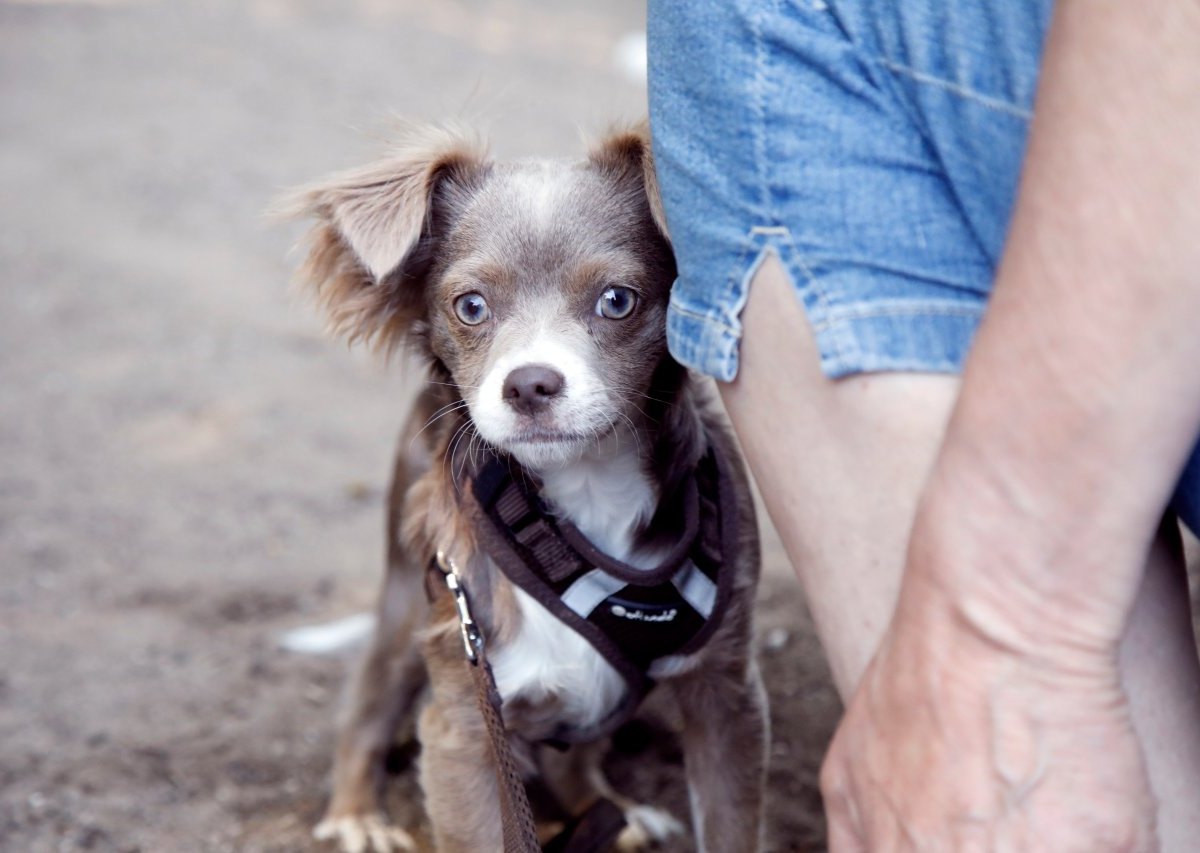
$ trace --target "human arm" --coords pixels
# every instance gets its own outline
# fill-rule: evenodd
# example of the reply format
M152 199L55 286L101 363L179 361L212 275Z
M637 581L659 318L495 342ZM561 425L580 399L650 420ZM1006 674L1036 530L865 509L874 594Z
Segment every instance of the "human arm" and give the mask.
M949 848L1080 849L1146 849L1155 809L1115 664L1117 651L1157 521L1200 426L1200 6L1189 0L1130 3L1066 0L1058 5L1046 50L1022 187L994 295L964 375L961 394L917 516L897 610L884 642L848 709L824 772L833 849Z

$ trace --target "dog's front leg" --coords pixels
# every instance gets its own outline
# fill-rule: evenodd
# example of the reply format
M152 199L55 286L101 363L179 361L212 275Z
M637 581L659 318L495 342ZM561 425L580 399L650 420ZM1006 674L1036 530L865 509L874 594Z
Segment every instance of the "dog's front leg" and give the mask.
M757 664L753 659L730 664L716 671L701 671L676 683L684 724L682 739L696 845L699 853L752 853L762 848L762 813L769 734L768 705Z
M332 799L324 817L313 832L317 839L334 841L346 853L368 850L383 853L415 849L414 841L403 828L391 825L383 809L384 759L399 726L412 723L413 710L427 682L425 667L413 636L424 607L419 571L402 565L389 570L374 639L356 677L352 698L345 717L339 723L334 763Z
M452 696L439 695L420 715L418 732L421 743L420 780L437 850L441 853L503 853L500 803L489 737L472 690L468 687L453 691ZM435 684L435 694L443 693Z

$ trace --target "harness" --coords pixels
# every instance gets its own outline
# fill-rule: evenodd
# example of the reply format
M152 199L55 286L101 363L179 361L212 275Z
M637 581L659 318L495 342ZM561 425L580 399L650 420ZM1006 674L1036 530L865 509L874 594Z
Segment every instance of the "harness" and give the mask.
M638 569L600 553L572 524L555 517L532 489L526 475L512 459L492 455L473 480L474 524L479 543L507 578L588 640L629 685L624 699L605 719L585 729L562 729L546 742L556 745L595 739L614 730L634 712L654 682L649 673L656 660L698 651L720 624L729 602L739 535L737 505L727 459L712 445L675 494L684 532L659 566L651 570ZM432 599L439 588L450 592L457 612L464 653L488 737L500 805L502 846L508 853L593 853L613 843L626 823L622 810L605 797L597 801L545 846L540 846L527 793L510 745L484 637L472 616L468 595L455 562L440 550L430 565L427 589Z
M606 718L587 728L562 728L549 742L589 741L616 728L634 711L654 683L649 673L655 661L671 656L690 654L700 649L720 623L729 601L737 539L737 513L727 463L711 445L676 492L677 512L683 520L683 534L655 569L638 569L598 551L570 522L555 517L531 486L527 476L511 458L491 456L471 483L478 512L474 520L478 542L508 579L586 639L620 674L629 688L623 701Z

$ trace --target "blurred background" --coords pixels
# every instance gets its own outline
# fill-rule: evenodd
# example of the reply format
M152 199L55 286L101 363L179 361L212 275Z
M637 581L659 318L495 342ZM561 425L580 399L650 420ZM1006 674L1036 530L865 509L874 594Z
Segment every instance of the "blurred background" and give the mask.
M381 150L397 119L463 119L486 130L499 156L578 154L581 135L645 113L643 3L638 0L356 0L0 0L0 640L0 851L319 850L308 834L324 807L335 713L353 658L306 655L280 645L287 632L369 611L382 573L382 493L412 377L326 339L317 316L287 289L301 227L269 224L261 214L279 190L367 159ZM796 587L771 537L759 630L775 718L768 834L772 851L824 849L815 773L838 709ZM646 724L624 733L611 768L626 790L687 815L678 750L667 734ZM422 817L411 766L398 757L391 807L399 822L415 826Z

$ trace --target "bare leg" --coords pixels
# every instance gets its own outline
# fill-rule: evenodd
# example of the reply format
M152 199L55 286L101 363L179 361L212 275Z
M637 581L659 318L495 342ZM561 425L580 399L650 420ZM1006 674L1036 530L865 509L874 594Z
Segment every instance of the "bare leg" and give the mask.
M956 377L908 374L861 375L834 382L823 376L808 321L778 260L768 258L755 279L743 318L745 330L738 381L722 387L723 397L770 514L802 582L841 695L850 695L877 645L892 613L917 500L938 450L959 385ZM1198 835L1194 793L1200 789L1200 677L1188 618L1186 592L1180 589L1178 566L1160 547L1155 551L1121 654L1122 677L1131 695L1135 724L1145 750L1154 789L1161 802L1160 829L1166 851L1183 850Z

